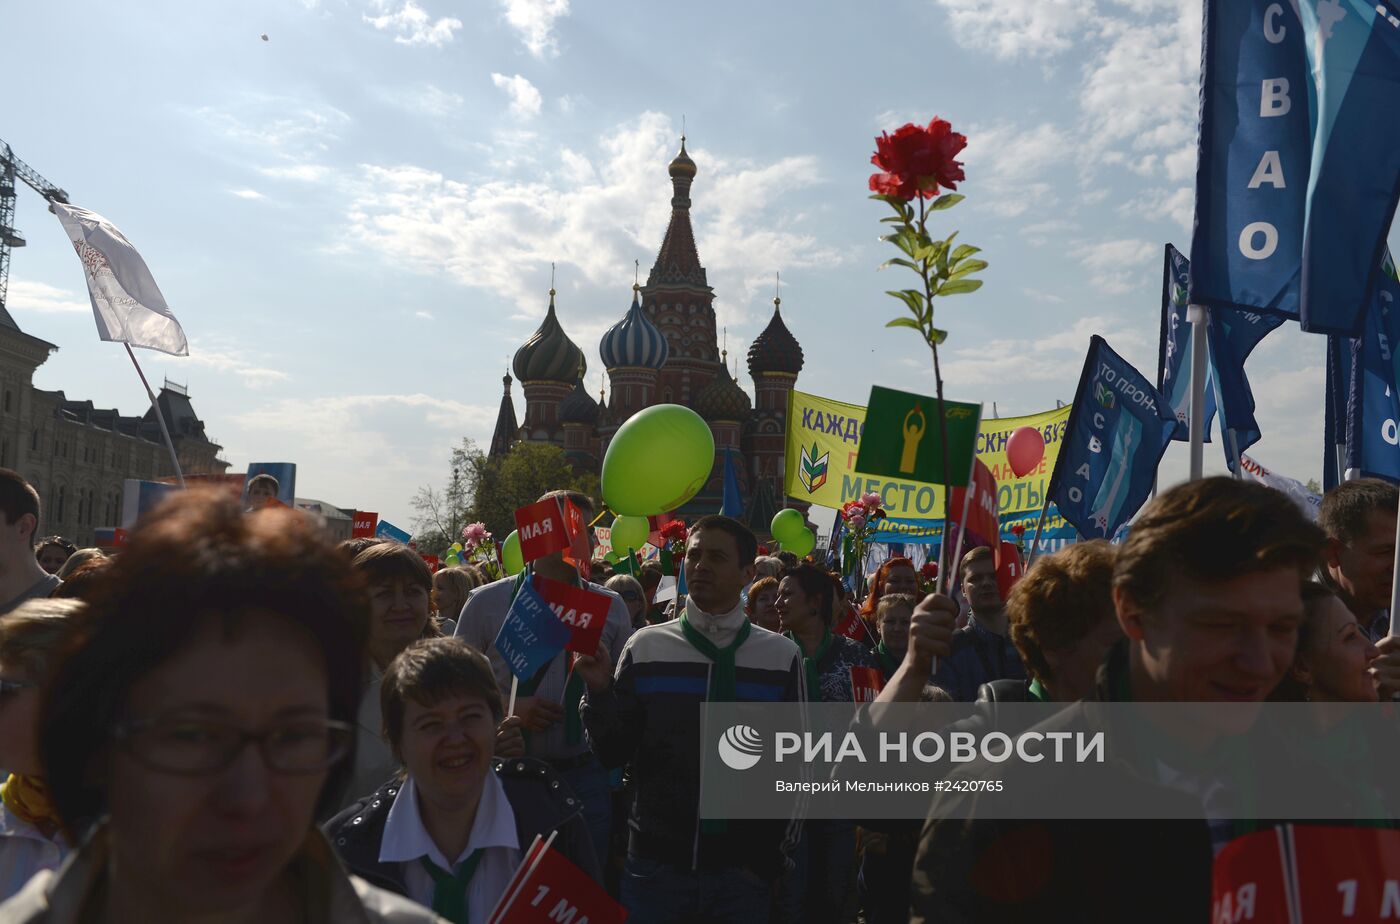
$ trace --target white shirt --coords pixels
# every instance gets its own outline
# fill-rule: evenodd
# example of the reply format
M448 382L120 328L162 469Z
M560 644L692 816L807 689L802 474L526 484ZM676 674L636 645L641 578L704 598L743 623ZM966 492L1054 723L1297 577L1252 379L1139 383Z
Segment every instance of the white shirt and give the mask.
M379 862L401 862L407 897L431 909L435 883L419 859L425 856L440 868L455 874L462 863L478 848L484 850L467 888L467 912L470 921L486 921L518 867L522 857L513 809L495 772L488 771L468 842L462 853L449 863L422 824L416 788L411 778L406 780L396 797L385 823Z
M356 718L356 751L353 771L345 794L346 806L373 794L396 774L400 767L382 733L381 690L382 672L370 658L366 683Z
M16 816L0 802L0 903L19 892L38 871L57 869L68 852L66 844L61 839L49 839L31 825Z

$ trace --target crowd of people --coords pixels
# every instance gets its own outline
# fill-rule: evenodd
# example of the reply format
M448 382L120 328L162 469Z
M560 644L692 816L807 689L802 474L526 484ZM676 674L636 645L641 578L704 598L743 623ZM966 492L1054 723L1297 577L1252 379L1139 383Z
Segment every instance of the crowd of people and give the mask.
M853 667L879 672L881 702L1040 702L1071 712L1093 702L1380 701L1400 692L1400 646L1388 631L1398 492L1384 481L1349 481L1327 493L1315 523L1287 497L1265 487L1214 477L1165 490L1143 509L1122 545L1086 541L1038 558L1007 594L999 584L993 550L973 547L957 564L957 593L941 595L906 557L884 560L861 598L822 562L762 554L755 533L728 516L704 516L690 525L684 552L685 594L657 600L665 575L654 563L619 574L598 560L586 576L560 551L496 581L469 565L433 571L413 548L384 539L329 543L302 513L213 491L180 491L143 518L117 554L77 549L60 537L39 538L40 498L18 472L0 472L0 922L486 922L537 835L618 899L633 922L1190 921L1210 915L1211 860L1239 834L1279 820L1161 821L1004 821L940 795L918 820L701 818L701 705L707 702L853 703ZM494 641L530 573L607 595L610 607L594 654L560 653L518 683ZM593 500L572 491L562 496L592 520ZM1371 823L1394 826L1393 807L1379 806Z

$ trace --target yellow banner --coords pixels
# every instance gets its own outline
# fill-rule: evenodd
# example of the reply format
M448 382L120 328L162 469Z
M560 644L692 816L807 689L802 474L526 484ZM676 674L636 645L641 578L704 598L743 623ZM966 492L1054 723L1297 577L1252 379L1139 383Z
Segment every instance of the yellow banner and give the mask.
M791 497L834 509L871 491L878 493L888 515L893 518L941 519L943 513L942 486L883 478L857 473L854 469L867 408L795 391L790 393L787 417L786 490ZM1055 410L1012 418L983 419L977 444L978 458L992 471L999 484L999 512L1004 524L1020 515L1038 517L1068 423L1069 405ZM1010 433L1025 425L1039 430L1045 438L1045 454L1039 466L1022 478L1014 477L1005 452ZM1047 528L1060 525L1047 522Z

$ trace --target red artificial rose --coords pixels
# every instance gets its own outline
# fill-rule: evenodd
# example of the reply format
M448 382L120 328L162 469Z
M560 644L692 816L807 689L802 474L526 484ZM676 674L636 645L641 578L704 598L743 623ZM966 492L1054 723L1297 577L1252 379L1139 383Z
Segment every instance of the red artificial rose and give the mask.
M886 132L876 139L877 150L870 161L885 172L871 175L869 185L873 192L911 201L917 196L931 198L939 194L940 187L954 191L957 182L965 179L961 163L953 158L966 146L967 140L964 135L952 131L950 123L935 117L926 128L909 123L901 127L892 135Z
M758 550L757 554L760 556L768 556L770 552L769 548L765 545L758 545Z
M1026 528L1023 524L1015 524L1010 528L1010 532L1019 539L1024 535Z
M923 577L927 579L934 579L937 575L938 567L935 561L930 560L925 562L921 568L920 572Z

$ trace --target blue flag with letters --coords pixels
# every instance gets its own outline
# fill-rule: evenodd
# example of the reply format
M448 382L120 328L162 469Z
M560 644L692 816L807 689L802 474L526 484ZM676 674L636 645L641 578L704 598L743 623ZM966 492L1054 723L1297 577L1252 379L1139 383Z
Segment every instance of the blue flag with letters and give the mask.
M554 612L535 588L532 580L526 579L520 585L504 621L493 644L515 677L525 680L535 675L539 669L564 650L572 635L571 629Z
M1300 320L1303 330L1357 337L1377 282L1381 254L1400 191L1400 21L1395 0L1206 0L1196 201L1189 293L1191 303L1273 313Z
M1060 515L1088 539L1109 539L1134 515L1150 494L1159 463L1173 437L1184 427L1153 384L1109 347L1106 341L1095 334L1091 341L1067 427L1066 436L1048 490L1049 500L1057 505Z
M1400 434L1396 431L1400 417L1400 372L1397 368L1396 348L1400 346L1400 284L1390 275L1382 273L1365 322L1364 335L1345 344L1350 349L1349 366L1350 379L1347 395L1345 471L1343 477L1374 477L1400 483Z
M1187 318L1187 293L1189 262L1173 245L1167 243L1164 263L1159 362L1157 386L1183 428L1189 428L1191 351L1192 327ZM1203 431L1205 441L1210 442L1211 422L1216 412L1216 391L1213 378L1208 378L1205 394L1205 407ZM1189 429L1183 429L1174 439L1189 440Z

